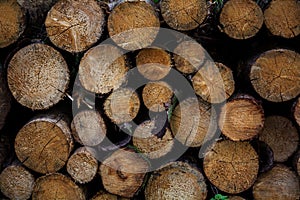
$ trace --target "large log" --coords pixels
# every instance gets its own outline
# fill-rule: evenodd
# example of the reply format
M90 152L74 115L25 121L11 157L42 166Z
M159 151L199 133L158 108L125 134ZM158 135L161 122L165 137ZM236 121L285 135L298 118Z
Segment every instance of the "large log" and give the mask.
M266 118L264 128L260 134L259 135L259 139L269 145L273 151L274 155L274 161L279 162L284 162L296 151L298 147L299 137L298 132L296 128L289 119L281 116L270 116Z
M69 70L66 62L60 53L53 48L44 44L36 43L27 46L21 49L13 56L8 65L7 74L9 88L16 100L22 105L34 110L47 109L60 101L65 96L65 92L68 86L69 80Z
M176 162L172 162L153 172L147 184L145 191L145 200L170 199L177 199L198 200L202 200L206 199L207 193L207 187L203 176L199 170L193 167L188 164L183 162L178 161Z
M280 36L286 38L292 38L298 36L300 33L300 2L296 0L272 0L270 4L266 10L264 12L264 21L266 26L273 35Z
M68 159L73 147L73 142L69 125L66 120L62 116L58 115L45 115L32 120L23 126L19 131L16 137L15 142L15 151L18 158L25 166L37 172L44 174L58 171L65 165Z
M250 38L254 36L258 33L261 28L263 24L263 13L260 7L256 3L255 1L249 0L228 0L225 4L221 11L219 22L220 20L221 30L223 31L230 37L236 39L246 39Z
M178 30L185 31L194 29L198 27L203 22L207 15L207 10L206 1L204 0L191 0L187 2L188 1L180 0L162 0L160 5L161 13L163 17L165 22L172 28Z
M296 174L287 167L283 165L276 165L274 168L267 172L259 176L253 187L253 193L254 199L259 200L271 199L286 200L295 200L300 198L300 190L299 179Z
M103 27L105 20L105 15L99 4L94 0L60 0L52 7L47 16L45 23L47 33L52 43L61 48L67 51L72 52L81 52L89 48L100 39L100 37L103 31Z
M4 48L17 41L17 40L24 31L26 26L25 13L18 3L17 0L2 0L0 3L0 48Z
M135 50L144 48L150 46L156 37L160 26L159 18L153 7L149 4L143 1L135 1L131 2L127 1L119 4L113 9L108 18L107 28L108 28L109 35L116 44L125 49L130 50Z
M236 194L244 191L250 188L254 183L256 179L258 173L259 167L259 163L258 156L256 152L252 146L247 142L236 142L228 140L218 141L212 148L205 156L203 165L204 171L207 177L211 183L221 190L228 193L232 194Z
M300 54L294 51L285 49L275 49L264 52L259 57L251 67L250 78L252 84L257 93L266 100L274 102L280 102L287 101L296 97L300 92Z

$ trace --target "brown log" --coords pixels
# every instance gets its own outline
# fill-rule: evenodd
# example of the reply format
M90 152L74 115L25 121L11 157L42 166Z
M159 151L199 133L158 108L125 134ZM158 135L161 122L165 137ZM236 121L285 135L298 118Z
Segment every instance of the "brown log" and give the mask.
M228 196L229 200L247 200L239 196L229 196L229 198Z
M171 151L174 145L174 139L169 128L163 127L158 127L157 122L156 120L149 120L142 123L138 126L137 127L134 132L132 142L133 140L133 145L137 147L140 152L147 157L151 159L154 159L162 157ZM160 138L157 134L162 131L163 136L161 137Z
M103 190L99 191L92 199L93 200L130 200L127 198L119 197L119 196L111 194Z
M18 133L15 140L15 151L18 158L25 166L35 171L43 174L48 173L56 172L64 166L68 159L70 153L73 147L73 143L70 130L69 125L65 119L61 116L57 115L45 115L32 120L22 127Z
M264 111L260 103L252 97L248 95L239 95L228 102L222 107L219 119L219 126L223 134L233 141L247 140L251 139L257 135L262 130L264 123Z
M261 28L263 24L263 13L260 7L256 3L255 1L249 0L231 0L227 1L221 11L219 20L221 25L221 30L225 32L229 37L236 39L246 39L250 38L254 36L258 33Z
M89 182L96 176L98 168L98 163L97 159L93 156L92 149L91 149L84 147L80 147L72 154L68 160L66 167L67 167L67 171L73 179L77 182L81 184L87 183Z
M23 167L19 165L11 165L3 170L0 175L0 189L2 193L10 199L14 200L23 199L25 200L30 198L32 193L35 182L35 179L33 175L27 170Z
M192 41L184 41L178 44L178 45L174 50L174 64L177 70L181 72L186 74L190 74L196 72L204 62L205 60L205 50L200 44L196 42L191 40Z
M217 142L209 152L205 155L203 164L205 173L210 182L218 188L223 191L232 194L236 194L244 191L250 188L254 183L258 174L259 164L258 156L253 147L247 142L236 142L227 140Z
M177 140L183 144L187 146L194 147L198 147L202 145L206 136L209 137L213 135L216 131L217 127L216 116L215 110L211 106L205 102L194 98L187 98L181 102L177 105L172 114L170 122L171 129Z
M270 116L266 118L264 128L260 134L259 135L259 139L269 145L273 151L274 155L274 161L279 162L283 162L287 160L297 149L299 140L299 137L298 132L296 128L289 119L286 118L281 116Z
M267 172L259 176L253 187L253 193L254 199L259 200L267 200L271 199L284 200L295 200L300 198L300 189L299 180L295 173L292 171L287 167L283 165L276 165L274 168Z
M161 79L168 75L168 74L171 69L171 59L170 54L163 50L164 49L154 48L149 48L145 49L142 49L138 54L136 58L136 63L138 71L146 78L153 81L156 81Z
M221 63L206 62L204 66L199 69L192 79L192 83L196 94L206 101L210 103L219 103L223 102L229 98L233 93L235 89L235 84L232 72L232 70L223 64Z
M264 21L266 26L272 34L286 38L292 38L298 36L300 33L300 2L296 0L272 0L269 6L264 12Z
M296 97L300 92L300 78L299 80L300 72L300 54L294 51L289 50L285 49L275 49L264 52L259 57L251 67L250 78L252 84L257 93L266 100L274 102L280 102L287 101Z
M147 184L145 191L145 200L170 199L179 199L198 200L202 200L206 199L207 193L207 187L203 176L199 170L193 167L188 164L183 162L178 161L174 162L168 164L161 168L153 172Z
M153 7L149 4L143 1L136 1L132 2L125 2L121 3L115 7L109 15L107 24L109 35L116 44L125 49L130 50L135 50L144 48L150 46L156 37L160 26L160 22L158 16Z
M107 131L105 123L102 117L99 112L92 110L83 110L85 111L81 111L75 115L71 124L71 127L72 135L76 142L77 142L83 145L91 146L95 146L99 144L103 141L106 136L106 131Z
M293 114L294 118L299 126L300 126L300 97L298 97L293 107Z
M173 92L171 88L166 82L160 81L158 82L151 82L147 83L143 89L142 94L143 101L146 107L151 111L157 112L161 112L166 110L166 105L170 105L171 103L171 99L173 96Z
M32 199L35 200L53 199L74 200L84 200L86 199L84 194L81 188L78 187L71 179L64 175L59 173L55 173L51 174L48 174L37 179L33 190Z
M117 90L112 91L114 92L105 100L104 105L105 114L111 119L114 123L119 124L132 121L136 116L139 110L140 106L140 101L138 96L136 92L129 88L121 88Z
M18 51L12 58L9 63L7 71L8 83L9 88L16 100L22 105L35 110L46 109L60 101L65 96L65 92L68 86L69 80L69 70L66 62L59 52L47 45L36 43L27 46Z
M81 52L86 50L98 41L103 31L103 27L105 20L105 15L99 4L94 0L60 0L54 5L48 13L45 23L47 33L52 43L61 48L67 51L72 52Z
M200 24L202 24L207 15L207 10L206 1L204 0L191 0L187 2L188 1L180 0L162 0L160 5L161 13L163 17L165 22L173 29L185 31L190 30L197 28Z
M25 29L26 22L25 17L25 13L18 3L17 0L4 0L0 1L0 25L1 23L0 30L0 48L4 48L17 41L17 40L24 31Z
M8 89L6 81L4 76L4 72L2 71L2 67L0 64L0 130L2 129L5 124L6 118L10 110L11 106L11 96Z
M104 188L109 192L120 196L129 198L134 196L143 183L144 177L148 169L148 163L136 153L134 151L126 149L119 149L116 151L103 161L99 168L99 173L101 177Z
M112 45L106 44L101 44L97 46L90 49L86 52L84 56L81 60L79 67L79 79L83 87L87 90L94 93L98 93L102 94L107 93L114 89L116 89L122 84L125 79L126 73L128 70L126 63L125 57L122 53L120 49Z

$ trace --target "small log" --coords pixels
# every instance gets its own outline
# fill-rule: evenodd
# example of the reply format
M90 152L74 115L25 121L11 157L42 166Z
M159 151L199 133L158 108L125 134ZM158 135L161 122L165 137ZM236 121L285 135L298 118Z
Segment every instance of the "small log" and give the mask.
M116 89L122 84L125 79L126 73L128 71L128 67L126 66L126 62L125 57L119 48L112 45L106 44L101 44L88 50L85 54L81 60L79 67L79 79L83 87L87 90L94 93L98 93L102 94L110 92L112 89Z
M170 105L173 94L173 92L171 88L166 82L160 81L158 82L151 82L147 83L143 89L142 94L143 101L145 105L150 111L157 112L161 112L166 110L166 105Z
M32 199L35 200L53 199L78 200L84 200L86 199L84 194L81 188L78 187L71 179L66 176L59 173L55 173L51 174L48 174L37 179L33 190Z
M136 92L129 88L121 88L117 90L114 90L106 100L105 99L104 106L105 113L115 124L119 124L132 121L136 116L139 110L140 106L140 101L138 96Z
M299 80L300 72L300 54L294 51L289 50L285 49L273 49L275 50L270 50L263 53L259 57L251 67L250 78L252 84L257 93L263 98L269 101L276 102L280 102L287 101L296 97L300 92L300 78Z
M262 131L259 135L259 139L269 145L273 151L274 155L274 161L279 162L284 162L296 151L298 146L299 138L298 132L296 128L289 119L286 118L281 116L270 116L266 118L264 128Z
M203 165L205 173L210 182L218 188L223 191L232 194L236 194L244 191L250 188L254 183L256 179L258 173L259 167L259 163L258 156L256 152L252 146L247 142L236 142L227 140L217 142L209 152L205 156Z
M192 147L198 147L202 145L206 137L211 137L216 132L217 126L216 117L216 113L214 109L210 105L203 101L199 100L195 98L187 98L181 102L177 105L172 114L170 122L171 129L176 139L184 145Z
M12 58L9 63L7 71L8 85L15 99L22 105L34 110L47 109L60 101L65 96L65 92L68 86L69 80L69 70L66 62L60 53L50 46L43 44L36 43L25 47L18 51Z
M204 0L191 0L187 2L183 0L162 0L160 6L161 13L164 20L171 28L178 30L184 31L191 30L196 28L201 24L202 24L207 15L207 10L206 1Z
M129 199L121 197L120 197L116 195L111 194L103 190L99 191L92 199L93 200L129 200Z
M33 175L27 170L23 167L19 165L12 165L4 169L0 175L0 189L2 193L10 199L16 200L20 199L24 199L25 200L30 198L32 193L35 182L35 179Z
M263 17L263 13L260 7L256 3L255 1L251 0L231 0L226 2L221 11L219 22L220 20L221 30L223 31L230 37L236 39L247 39L252 37L256 35L262 27L264 18Z
M18 133L15 140L15 151L18 158L25 166L37 172L42 174L55 172L59 170L64 166L68 159L70 153L73 147L73 143L69 126L66 119L61 116L57 115L45 115L32 120L22 127Z
M87 183L89 182L96 176L98 168L98 163L97 159L93 156L92 150L85 147L81 147L75 151L70 157L68 160L67 165L67 171L73 179L77 182L81 184Z
M71 129L73 137L75 141L83 145L90 146L95 146L99 144L103 141L106 136L106 131L107 131L105 123L101 115L97 111L91 110L83 110L85 111L81 111L75 115L71 124Z
M103 27L105 20L105 15L99 4L94 0L60 0L54 5L48 13L45 23L47 33L52 43L58 47L65 50L73 53L76 52L81 52L86 50L98 41L103 31Z
M272 0L270 4L266 10L264 12L264 21L266 26L273 35L280 36L286 38L292 38L298 36L300 33L300 2L296 0Z
M104 188L109 192L120 196L129 198L134 196L135 194L141 186L144 180L145 175L148 170L148 164L143 158L139 156L139 154L131 150L127 149L119 149L116 151L103 161L99 168L99 173L101 177Z
M176 162L172 162L157 170L152 173L146 187L145 192L145 200L170 199L181 199L198 200L202 200L206 199L207 193L207 187L203 176L199 170L193 167L188 164L183 162L178 161Z
M0 2L0 25L1 23L0 30L0 48L4 48L17 41L17 40L24 31L26 26L25 13L16 0L3 0L1 1Z
M194 41L190 40L192 41L184 41L178 44L178 45L174 50L174 64L177 70L181 72L186 74L190 74L196 72L204 62L206 58L206 52L204 48L198 43Z
M6 81L4 77L4 74L2 70L2 66L0 66L0 130L2 129L5 124L6 118L10 110L11 106L11 96L8 89Z
M223 102L229 98L233 93L235 89L235 84L233 75L232 70L223 64L219 63L208 62L192 77L192 82L195 93L201 97L204 100L210 103L219 103Z
M164 156L171 151L174 145L174 141L173 137L169 128L163 127L157 127L157 121L155 120L150 120L142 123L138 126L137 127L134 132L132 142L133 140L133 145L137 147L140 152L147 157L151 159L155 159L160 158ZM156 135L162 132L163 137L158 137L160 136Z
M108 28L109 35L116 44L125 49L130 50L135 50L144 48L150 46L156 37L159 31L160 23L158 16L153 7L149 4L143 1L138 1L130 2L126 1L118 5L113 9L108 18L107 28Z
M137 68L140 74L141 74L146 78L153 81L156 81L161 79L168 75L168 74L171 69L171 58L170 54L165 51L165 50L157 48L149 48L145 49L142 49L138 54L136 57L136 62Z
M219 119L219 126L223 134L233 141L249 140L256 136L262 130L264 123L264 111L261 105L252 97L248 95L239 95L228 102L222 107Z
M296 154L294 156L293 161L293 165L299 177L300 175L300 150L298 150Z
M294 118L299 126L300 126L300 97L298 97L293 107L293 114Z
M274 168L267 172L259 176L253 187L253 193L254 199L259 200L271 199L286 200L295 200L300 198L300 190L299 179L293 171L292 171L287 167L283 165L276 165Z

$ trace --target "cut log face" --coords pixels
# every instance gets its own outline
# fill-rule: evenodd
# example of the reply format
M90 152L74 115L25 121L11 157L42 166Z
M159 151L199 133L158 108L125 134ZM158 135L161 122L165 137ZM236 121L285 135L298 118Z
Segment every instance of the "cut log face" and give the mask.
M167 24L172 28L178 30L184 31L191 30L196 28L203 22L206 17L207 13L207 9L206 2L205 0L191 0L187 2L188 1L180 0L162 0L160 6L161 12L164 19Z
M221 190L228 193L232 194L236 194L244 191L250 188L254 183L256 179L258 173L259 167L259 163L258 156L253 147L247 142L235 142L227 140L217 142L209 152L205 155L204 160L204 171L207 177L211 183Z
M180 43L179 43L177 47L174 50L174 62L176 69L183 73L188 74L190 74L196 72L204 62L205 60L205 49L198 43L194 41L184 41Z
M168 75L168 74L171 69L171 59L170 54L165 51L161 49L155 48L146 48L148 49L144 49L139 52L136 58L136 63L138 71L146 78L153 81L159 80L163 78Z
M300 33L300 2L296 0L283 0L285 1L277 0L272 0L268 8L264 11L264 21L266 25L266 26L272 34L286 38L292 38L298 36Z
M206 199L207 193L207 187L203 176L199 170L193 167L186 163L182 162L172 162L161 168L153 172L149 180L145 190L145 200L170 199L181 199L198 200L202 200Z
M253 187L253 193L254 199L259 200L271 199L286 200L292 200L299 199L300 197L300 190L299 179L293 171L292 171L287 167L283 165L278 165L274 167L274 168L267 172L259 176Z
M194 98L188 98L181 102L177 105L172 114L170 122L171 129L177 140L183 144L187 146L193 147L197 147L201 146L205 138L211 138L215 133L217 128L216 115L215 110L209 105L205 102Z
M99 5L95 0L60 0L54 5L48 13L45 23L47 33L52 43L58 47L67 51L72 52L80 52L86 50L90 47L97 42L101 35L103 30L103 25L105 21L105 16L103 11Z
M299 136L296 128L289 119L279 116L269 116L268 118L267 116L265 123L264 128L260 134L258 139L266 143L270 146L273 151L274 155L274 161L279 162L283 162L287 160L297 149L299 140Z
M171 104L171 99L173 95L173 92L171 88L167 83L161 81L159 82L151 82L147 83L143 89L142 95L143 101L145 105L150 111L157 112L161 112L166 110L166 106Z
M15 99L22 105L34 110L46 109L56 104L65 96L65 92L68 86L69 80L69 70L66 62L59 52L47 45L35 43L25 47L18 51L12 58L9 63L7 71L8 85Z
M241 95L228 102L222 107L219 119L219 126L223 134L233 141L247 140L251 139L257 135L262 129L264 125L264 111L262 107L253 97L245 95Z
M67 166L67 171L75 181L80 183L81 184L87 183L91 181L95 176L97 173L98 167L98 163L97 159L93 156L89 149L85 148L86 147L82 147L78 149L73 153L73 155L68 159Z
M5 124L6 118L8 113L9 113L11 105L11 96L8 90L6 80L5 82L4 74L2 70L2 68L0 65L0 130L2 129Z
M35 181L35 180L32 174L23 167L21 166L12 165L4 169L0 175L0 189L3 194L9 198L13 200L23 199L25 200L30 198L31 196Z
M1 23L0 30L0 48L4 48L17 41L17 40L24 31L25 29L25 13L17 2L16 0L4 0L0 1L0 25Z
M159 19L153 7L149 4L143 1L137 1L135 2L125 2L121 3L115 7L109 15L107 24L108 30L110 36L116 44L125 49L130 50L135 50L144 48L150 46L156 37L158 33L160 25Z
M15 140L15 151L18 158L25 166L35 171L43 174L48 173L56 172L64 166L68 159L69 155L72 150L73 146L73 140L72 142L71 132L67 123L63 118L55 116L46 116L44 117L40 117L29 122L24 126L21 129L18 133Z
M208 62L193 76L192 81L193 87L196 94L206 101L210 103L219 103L223 102L230 97L233 93L235 88L235 84L233 76L231 69L221 63L216 63Z
M252 84L257 93L266 100L274 102L280 102L287 101L296 97L300 92L300 54L294 51L289 50L285 49L274 49L276 50L271 50L264 53L259 57L251 67L250 78Z
M239 196L229 196L229 200L245 200L245 199Z
M82 190L69 178L64 175L57 173L53 173L55 174L49 174L38 178L34 187L32 197L33 200L55 199L76 200L84 200L86 199L84 194Z
M110 193L129 198L134 196L134 195L138 190L142 184L146 173L149 167L147 162L136 153L130 150L119 149L102 162L99 168L99 172L105 189Z
M140 101L138 96L136 92L129 88L120 88L120 89L113 91L113 93L105 100L104 105L105 114L111 119L114 123L119 124L132 121L136 116L139 110L140 106Z
M222 30L230 37L236 39L246 39L250 38L254 36L258 33L261 28L263 24L263 13L260 7L254 1L250 0L231 0L226 2L220 13L220 22Z
M104 121L101 115L97 111L91 110L87 110L79 112L75 116L71 124L72 135L77 142L83 145L91 146L95 146L101 143L104 139L106 135L106 126Z
M126 72L128 71L128 67L126 66L126 62L125 57L120 50L120 49L112 45L106 44L101 44L92 48L86 52L84 56L81 60L79 67L79 79L83 87L87 90L94 93L98 93L102 94L110 92L111 90L119 88L121 84L125 81Z
M294 117L298 125L300 126L300 97L298 97L296 102L294 106L294 113L293 111Z
M162 157L171 151L174 145L174 140L169 128L165 128L164 135L160 139L155 131L159 127L156 127L156 121L154 120L149 121L151 120L144 122L137 127L134 132L133 137L133 144L147 157L151 159L154 159ZM164 130L160 130L158 131L162 131Z
M99 191L92 199L93 200L130 200L127 198L119 197L119 196L111 194L103 190Z

